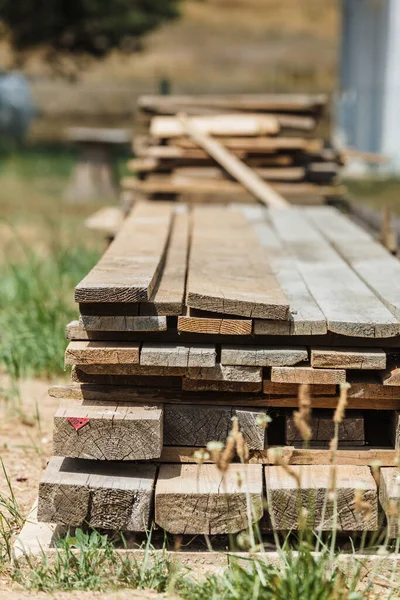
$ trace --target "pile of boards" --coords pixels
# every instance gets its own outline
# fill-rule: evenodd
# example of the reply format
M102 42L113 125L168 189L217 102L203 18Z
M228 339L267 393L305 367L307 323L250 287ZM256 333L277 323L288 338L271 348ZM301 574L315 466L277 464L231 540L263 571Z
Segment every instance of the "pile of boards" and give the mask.
M350 382L347 411L339 426L339 449L337 455L337 527L343 531L372 530L378 528L378 507L400 506L400 489L396 459L400 442L400 370L397 365L400 331L400 263L366 233L332 207L294 207L284 210L245 205L224 206L142 202L137 203L97 265L75 288L81 318L67 326L66 365L72 367L72 384L52 387L49 393L62 401L54 419L54 453L39 487L39 520L76 526L89 522L95 527L141 532L153 522L171 534L226 534L241 531L247 526L246 493L252 500L252 519L269 528L264 499L267 494L269 517L279 531L298 528L298 478L305 504L313 497L312 526L330 530L335 522L332 503L324 503L329 485L330 441L334 433L332 414L338 403L340 383ZM198 452L210 442L225 442L235 417L250 451L249 463L232 462L224 477L207 455ZM300 383L308 383L312 401L311 440L305 448L293 419ZM369 508L368 517L354 505L360 485ZM379 487L369 466L381 464ZM273 421L266 427L266 413Z
M150 127L145 136L135 135L134 148L136 158L128 162L128 167L137 177L129 176L121 180L126 199L167 199L188 202L254 202L254 196L230 174L196 141L188 134L181 120L181 114L189 115L192 124L203 133L211 136L252 169L278 192L294 203L317 204L341 198L345 192L344 186L338 185L338 177L343 160L339 152L319 137L318 125L327 103L326 95L266 94L268 95L143 96L138 100L139 111L138 120Z

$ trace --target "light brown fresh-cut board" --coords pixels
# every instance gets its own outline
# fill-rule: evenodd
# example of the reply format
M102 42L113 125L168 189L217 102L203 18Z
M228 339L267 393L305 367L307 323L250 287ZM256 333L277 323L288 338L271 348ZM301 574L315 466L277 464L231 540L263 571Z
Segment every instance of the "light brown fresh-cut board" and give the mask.
M139 358L140 344L132 342L115 342L71 341L68 346L65 352L65 365L68 366L79 364L119 364L139 364Z
M163 407L155 405L149 406L137 404L83 401L64 402L55 414L53 434L53 455L58 456L96 460L149 460L159 458L161 454L163 443Z
M173 534L219 534L236 533L246 528L248 524L246 506L246 493L249 494L252 510L252 521L256 522L260 520L263 514L262 497L262 469L260 465L230 465L222 481L222 476L216 465L202 465L200 470L197 465L165 465L161 466L157 481L155 496L155 520L158 526ZM239 484L238 475L239 473L244 484Z
M192 121L199 130L204 133L217 136L256 136L277 134L280 128L279 121L272 115L242 114L219 114L217 115L205 115L192 117ZM185 135L185 129L181 122L177 116L157 116L152 119L150 126L150 135L154 138L173 138Z
M271 382L293 383L324 384L338 384L346 382L346 371L343 369L316 369L312 367L297 367L284 366L280 367L272 367L271 372Z
M329 331L347 336L370 337L380 338L397 336L400 332L400 323L380 300L337 253L323 236L315 228L300 210L293 209L289 211L270 209L270 216L277 234L292 254L294 260L310 292L326 318Z
M308 509L312 505L312 510L307 512L308 527L330 530L336 527L341 531L354 531L375 530L378 525L378 511L377 488L375 481L368 467L346 466L338 466L336 470L336 502L337 510L335 515L333 503L325 500L329 489L329 465L311 465L313 466L292 467L294 473L301 478L301 486L299 495L296 479L280 466L265 467L265 477L268 503L271 521L274 528L280 530L288 530L299 529L299 506ZM370 504L370 512L367 517L361 511L357 511L355 505L355 492L357 488L357 484L362 485L364 501Z
M184 315L178 316L178 331L188 333L223 335L251 335L252 331L252 320L248 319L228 318L223 315L209 315L205 312L187 308Z
M196 207L193 212L193 227L187 286L187 297L186 302L189 307L209 311L251 317L287 319L289 311L288 302L269 266L262 248L259 244L244 216L235 211L226 211L220 208Z
M138 302L142 300L149 300L158 278L162 265L166 250L173 217L173 206L168 203L138 203L124 222L119 233L97 264L81 282L75 287L75 300L82 303L87 302Z
M261 137L257 138L251 137L234 137L232 136L221 140L225 148L232 150L242 150L248 153L272 153L280 151L286 151L291 150L300 151L317 154L323 149L323 140L319 139L310 139L298 137ZM185 149L195 149L199 145L196 141L183 137L174 140L174 144L178 147Z
M152 464L131 464L56 457L52 457L43 475L39 487L38 520L48 523L57 523L72 526L81 526L89 523L92 527L122 531L148 531L156 472L156 466Z
M265 379L263 382L263 393L273 396L287 396L296 397L299 392L299 384L283 383L276 383ZM336 385L332 384L318 384L314 385L310 385L309 390L311 397L316 396L323 396L336 395L337 391Z

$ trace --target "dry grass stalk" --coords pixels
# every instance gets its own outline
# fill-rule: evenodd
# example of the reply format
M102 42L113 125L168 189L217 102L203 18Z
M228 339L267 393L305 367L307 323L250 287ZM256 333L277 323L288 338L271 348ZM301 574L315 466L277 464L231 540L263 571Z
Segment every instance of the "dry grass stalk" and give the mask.
M335 424L339 424L343 421L348 403L347 397L348 389L352 386L347 382L340 384L340 394L338 403L335 411L333 420Z
M362 488L355 489L354 499L355 511L362 513L366 521L369 521L372 515L372 508L370 503L364 500L364 492Z
M296 427L299 431L301 435L303 440L307 442L311 440L312 436L312 431L310 426L311 412L311 405L310 388L309 384L301 384L299 387L299 410L293 412L294 422Z
M280 452L273 449L271 449L269 454L271 458L271 464L281 466L287 474L295 480L299 489L301 486L301 478L299 474L291 468L288 462L283 456Z

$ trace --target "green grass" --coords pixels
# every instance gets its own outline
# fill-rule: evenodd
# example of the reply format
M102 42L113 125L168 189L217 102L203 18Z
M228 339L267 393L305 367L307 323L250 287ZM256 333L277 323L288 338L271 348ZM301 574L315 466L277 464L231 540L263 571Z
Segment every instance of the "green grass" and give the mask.
M400 180L395 178L384 179L379 177L372 179L372 178L356 180L350 180L346 181L351 198L356 201L364 203L381 212L384 206L389 206L395 214L400 214Z
M6 494L0 492L0 577L6 567L7 569L12 553L12 547L13 535L23 527L24 520L13 490L11 483L1 459L0 460L0 477L4 479L7 485L8 493Z

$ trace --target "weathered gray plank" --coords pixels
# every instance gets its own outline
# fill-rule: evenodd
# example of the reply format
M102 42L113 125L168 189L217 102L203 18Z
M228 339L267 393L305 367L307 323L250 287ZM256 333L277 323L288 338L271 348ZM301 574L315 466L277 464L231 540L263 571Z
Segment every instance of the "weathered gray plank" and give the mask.
M105 342L83 341L71 341L68 346L65 352L65 365L86 364L94 363L101 364L139 364L139 356L140 344L132 342Z
M94 331L111 331L115 332L126 331L138 332L155 331L167 331L167 320L166 316L106 316L80 315L80 322L85 330Z
M290 366L308 360L308 353L306 348L295 348L254 346L222 345L221 350L221 364L226 365L231 365L256 366L262 367L271 366Z
M311 351L311 366L321 368L355 369L366 370L380 370L386 368L386 354L383 350L377 349L335 348L313 348Z
M272 367L271 372L271 382L289 383L327 384L338 384L346 382L346 371L342 369L316 369L312 367Z
M148 366L183 367L214 367L216 363L216 350L214 345L208 344L199 345L143 343L140 359L140 364Z

